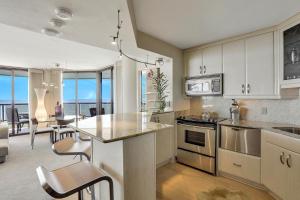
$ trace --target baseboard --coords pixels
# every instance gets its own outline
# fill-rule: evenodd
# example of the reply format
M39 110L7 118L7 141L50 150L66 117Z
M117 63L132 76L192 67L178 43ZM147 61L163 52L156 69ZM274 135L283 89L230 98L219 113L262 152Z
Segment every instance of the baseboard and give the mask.
M220 176L231 179L244 184L255 188L258 189L266 191L268 191L266 187L263 185L259 183L254 182L250 180L246 179L233 175L230 174L225 172L219 171L218 174L218 176Z
M169 159L157 164L156 163L156 168L159 168L166 165L170 163L173 163L171 162L175 159L171 158L169 158Z

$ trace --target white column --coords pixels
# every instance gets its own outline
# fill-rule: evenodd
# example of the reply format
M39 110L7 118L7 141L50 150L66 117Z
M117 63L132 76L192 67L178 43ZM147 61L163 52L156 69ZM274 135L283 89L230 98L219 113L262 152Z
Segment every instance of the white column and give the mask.
M122 60L116 64L116 70L115 74L117 75L115 76L116 82L116 113L123 113L136 112L138 111L137 92L137 85L136 66L136 62L129 59L123 56Z

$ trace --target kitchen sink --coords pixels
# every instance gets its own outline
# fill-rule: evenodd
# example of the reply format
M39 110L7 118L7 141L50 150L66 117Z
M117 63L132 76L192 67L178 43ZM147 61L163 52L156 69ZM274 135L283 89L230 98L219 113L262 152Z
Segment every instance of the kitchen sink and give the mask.
M300 128L296 127L274 127L272 128L287 132L292 133L298 135L300 135Z

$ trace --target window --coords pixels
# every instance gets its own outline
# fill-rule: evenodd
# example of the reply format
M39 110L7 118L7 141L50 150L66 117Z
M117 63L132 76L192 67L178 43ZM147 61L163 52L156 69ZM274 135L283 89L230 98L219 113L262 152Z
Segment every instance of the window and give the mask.
M25 70L18 70L0 69L0 121L7 121L10 127L9 128L10 135L14 135L22 133L29 133L28 127L28 123L17 127L16 122L22 119L29 119L28 108L28 72ZM13 115L13 110L15 109L18 114Z
M141 112L143 112L147 111L147 72L146 70L142 70L140 74L142 76L140 77L141 83L141 98L140 96L141 102Z
M110 68L101 72L101 82L100 80L101 86L100 100L101 102L101 114L109 114L113 113L113 75L112 71L113 72L112 68Z
M63 76L63 90L64 112L65 115L83 115L87 117L93 116L92 115L91 109L95 107L96 113L105 114L109 114L113 113L113 77L112 73L114 68L109 68L103 71L95 72L65 72ZM99 97L96 95L99 94Z

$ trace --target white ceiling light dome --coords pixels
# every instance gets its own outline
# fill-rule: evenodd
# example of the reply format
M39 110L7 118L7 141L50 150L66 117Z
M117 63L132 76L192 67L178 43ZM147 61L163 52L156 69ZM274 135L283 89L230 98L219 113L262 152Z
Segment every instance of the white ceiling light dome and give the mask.
M61 35L61 32L58 31L54 29L48 28L43 28L41 31L42 33L47 35L50 36L57 36Z
M60 28L64 26L65 26L66 22L60 19L58 19L54 18L50 20L49 23L51 25L56 28Z
M67 8L61 7L57 8L56 7L55 11L54 11L57 17L63 20L71 20L73 16L73 14L71 10Z

